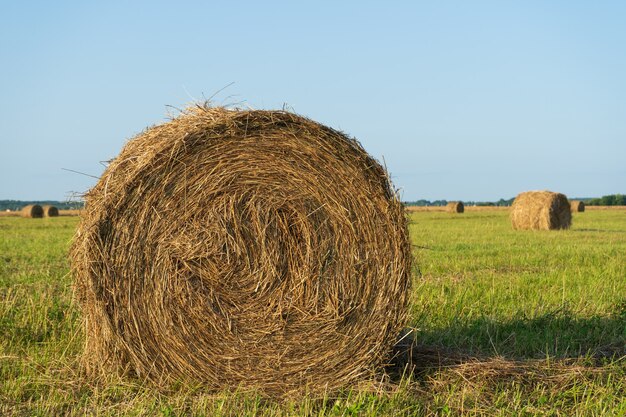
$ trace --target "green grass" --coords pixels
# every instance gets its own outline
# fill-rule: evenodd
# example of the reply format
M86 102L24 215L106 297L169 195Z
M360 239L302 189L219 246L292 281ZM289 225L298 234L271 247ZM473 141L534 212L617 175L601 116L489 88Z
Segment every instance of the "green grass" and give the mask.
M567 231L513 231L506 220L506 212L482 212L453 217L440 213L424 213L412 215L411 235L422 276L416 283L412 314L422 342L444 345L482 354L495 354L511 357L537 358L549 356L570 357L616 352L626 355L626 213L611 211L596 211L575 215L574 227Z
M506 212L488 211L456 215L424 212L412 213L410 229L417 265L412 299L410 324L420 345L416 352L416 372L399 381L391 380L379 394L355 389L334 397L277 402L247 393L207 393L199 387L181 387L165 395L135 381L114 379L98 385L81 374L79 359L83 341L77 308L73 305L67 251L78 219L74 218L34 219L0 218L0 415L225 415L318 416L403 415L626 415L626 214L622 211L590 211L575 215L572 230L553 232L512 231Z

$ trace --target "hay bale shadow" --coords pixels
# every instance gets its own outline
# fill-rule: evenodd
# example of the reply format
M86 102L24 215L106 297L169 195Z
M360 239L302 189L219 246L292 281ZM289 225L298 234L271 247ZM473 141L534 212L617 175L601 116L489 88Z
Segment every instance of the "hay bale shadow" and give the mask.
M385 369L390 378L391 382L399 383L404 376L410 375L419 377L438 370L442 368L463 364L469 362L476 362L479 358L462 352L453 350L439 346L427 345L418 342L415 331L407 329L402 332L393 348L392 359Z

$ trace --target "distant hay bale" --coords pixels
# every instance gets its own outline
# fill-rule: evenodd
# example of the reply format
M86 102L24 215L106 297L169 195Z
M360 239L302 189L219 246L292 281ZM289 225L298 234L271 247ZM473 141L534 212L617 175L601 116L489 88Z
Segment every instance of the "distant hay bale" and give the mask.
M404 210L384 168L367 154L357 141L305 118L283 111L242 111L197 106L170 122L148 129L129 141L86 197L86 203L70 254L77 297L83 313L86 336L84 362L89 373L127 372L160 385L182 380L199 382L209 389L258 389L270 396L331 391L370 379L388 361L394 342L406 319L411 277L411 252Z
M571 212L584 212L585 210L585 205L583 201L574 200L570 202Z
M22 208L22 209L20 213L21 217L30 218L41 218L44 216L43 207L37 204L31 204L33 205L28 205Z
M451 213L463 213L464 211L464 205L461 201L457 201L455 202L448 202L446 208L447 211Z
M59 211L57 207L52 205L45 205L41 208L43 208L43 212L45 217L55 217L59 216Z
M516 197L512 205L510 215L513 228L517 230L544 230L567 229L571 226L571 217L570 206L566 196L562 194L548 191L528 191L520 194Z

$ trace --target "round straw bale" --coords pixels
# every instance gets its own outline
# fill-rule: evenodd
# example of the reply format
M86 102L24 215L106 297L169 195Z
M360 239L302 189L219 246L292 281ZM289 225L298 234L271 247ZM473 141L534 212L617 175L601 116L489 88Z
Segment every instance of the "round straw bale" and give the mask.
M458 201L454 202L448 202L446 208L447 211L451 213L463 213L464 211L464 206L462 202Z
M571 210L571 212L584 212L585 210L585 205L583 201L574 200L570 202Z
M543 230L568 229L571 225L571 217L570 206L566 196L562 194L549 191L527 191L519 194L515 199L512 205L510 215L513 228L517 230L529 229L532 230Z
M282 111L245 111L197 106L167 123L148 129L128 142L88 195L71 251L76 292L85 320L85 364L90 372L126 371L160 385L180 380L201 382L210 389L255 388L271 396L338 389L369 378L387 362L394 341L405 322L410 284L411 253L404 210L385 170L353 138L297 115Z
M24 207L22 209L20 213L22 217L31 218L41 218L44 216L43 207L37 204L32 204Z
M54 217L59 216L59 211L57 207L52 205L44 205L43 207L42 205L44 216L47 217Z

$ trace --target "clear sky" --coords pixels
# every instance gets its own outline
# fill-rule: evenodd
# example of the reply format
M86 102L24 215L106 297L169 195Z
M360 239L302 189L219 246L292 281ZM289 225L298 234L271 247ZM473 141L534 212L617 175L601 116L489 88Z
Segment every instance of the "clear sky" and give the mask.
M147 126L165 121L170 107L181 108L193 101L208 98L226 86L214 99L215 104L237 103L259 109L287 108L356 137L373 156L385 162L404 200L429 199L498 200L528 189L552 189L576 198L626 192L626 1L429 1L379 2L358 1L268 2L86 1L2 2L0 15L0 199L66 199L70 193L86 191L97 179L63 170L68 169L96 176L103 172L102 162L115 156L127 140Z

